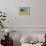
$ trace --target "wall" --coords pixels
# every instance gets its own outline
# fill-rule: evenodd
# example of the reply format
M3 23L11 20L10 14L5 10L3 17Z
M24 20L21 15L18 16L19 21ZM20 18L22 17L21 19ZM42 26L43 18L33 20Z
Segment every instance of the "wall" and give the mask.
M32 14L25 16L27 15L24 16L25 15L20 16L22 15L19 15L19 7L26 6L24 7L28 6L26 7L31 7L31 0L27 0L23 1L24 0L0 0L0 8L1 10L6 12L7 17L8 21L6 25L8 27L46 27L46 7L45 3L46 5L46 0L32 0Z

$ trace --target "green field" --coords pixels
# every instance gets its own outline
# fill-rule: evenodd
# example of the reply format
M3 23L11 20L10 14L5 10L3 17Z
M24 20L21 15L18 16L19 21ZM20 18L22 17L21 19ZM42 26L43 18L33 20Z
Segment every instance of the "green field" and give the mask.
M29 14L29 12L27 11L20 11L20 14Z

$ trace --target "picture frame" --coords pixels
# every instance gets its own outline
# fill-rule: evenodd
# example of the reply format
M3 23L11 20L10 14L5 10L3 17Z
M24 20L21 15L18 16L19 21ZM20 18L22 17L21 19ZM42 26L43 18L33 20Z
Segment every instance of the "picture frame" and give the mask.
M30 7L19 7L19 15L30 15Z

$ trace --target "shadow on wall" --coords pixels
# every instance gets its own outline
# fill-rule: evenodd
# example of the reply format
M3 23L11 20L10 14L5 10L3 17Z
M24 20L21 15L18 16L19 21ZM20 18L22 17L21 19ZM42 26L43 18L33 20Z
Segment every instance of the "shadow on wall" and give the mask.
M19 40L17 41L18 40L13 40L13 46L21 46L21 44Z

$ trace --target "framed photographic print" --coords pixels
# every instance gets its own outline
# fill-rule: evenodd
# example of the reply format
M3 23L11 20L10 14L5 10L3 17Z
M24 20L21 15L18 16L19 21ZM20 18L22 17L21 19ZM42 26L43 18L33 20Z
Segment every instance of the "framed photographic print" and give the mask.
M22 15L29 15L30 13L30 7L19 7L19 14Z

